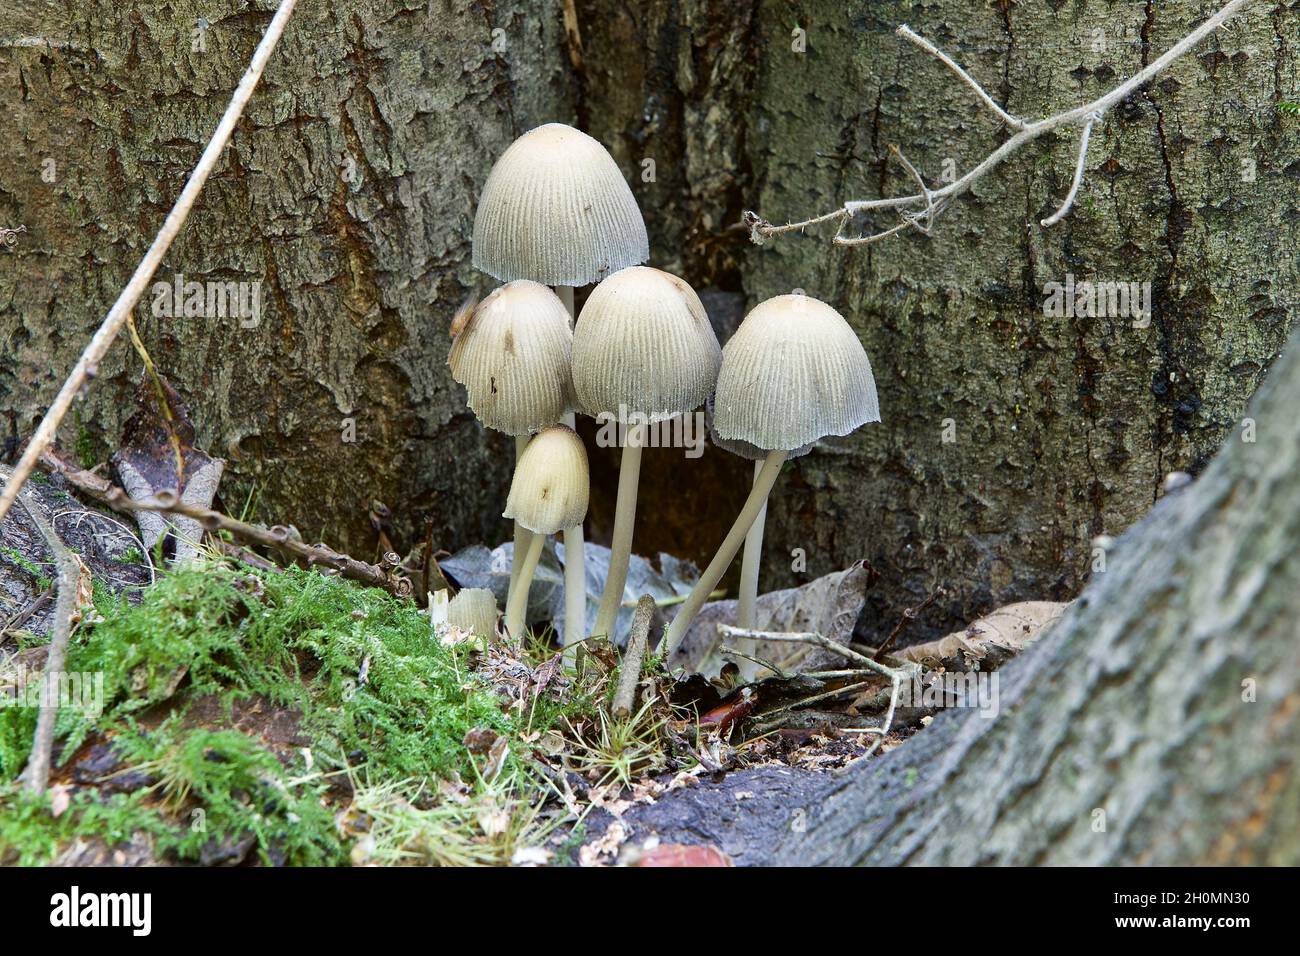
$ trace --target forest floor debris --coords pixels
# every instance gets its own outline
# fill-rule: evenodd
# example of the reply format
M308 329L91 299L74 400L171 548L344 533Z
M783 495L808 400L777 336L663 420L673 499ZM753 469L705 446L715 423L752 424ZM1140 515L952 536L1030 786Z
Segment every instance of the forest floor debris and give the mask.
M40 796L23 793L18 778L30 758L37 708L0 706L0 863L267 865L291 864L712 865L761 861L765 813L795 827L796 795L880 747L888 751L921 728L936 706L902 706L886 736L876 732L892 699L890 675L856 666L875 649L818 638L838 663L811 674L782 670L746 684L733 664L709 678L672 679L650 640L625 680L621 652L605 641L587 641L575 673L566 670L548 632L521 643L439 627L412 602L318 569L248 566L209 540L196 559L163 571L123 523L78 503L56 485L37 480L37 506L68 530L63 539L85 568L91 598L72 629L66 671L98 680L94 707L59 709L49 791ZM940 641L884 655L891 668L905 664L931 675L998 665L1059 614L1058 604L1010 607ZM49 551L17 512L5 525L4 580L27 589L10 603L31 604L52 589ZM33 612L0 635L0 694L13 701L40 675L49 639ZM694 848L692 817L748 820L727 846ZM835 620L860 599L838 584L828 590ZM807 602L811 591L791 594L786 603ZM780 649L781 636L758 644Z

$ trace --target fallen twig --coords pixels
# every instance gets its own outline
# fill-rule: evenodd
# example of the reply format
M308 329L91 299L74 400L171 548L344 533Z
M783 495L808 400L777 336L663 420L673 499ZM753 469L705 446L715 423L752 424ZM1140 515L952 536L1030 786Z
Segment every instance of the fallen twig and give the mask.
M886 676L892 674L892 669L860 653L815 632L775 632L741 628L725 624L717 624L717 630L722 637L739 638L764 641L810 644L832 652L860 664L864 667Z
M78 360L28 444L0 498L0 522L10 510L21 488L45 450L53 443L59 425L73 402L96 372L99 364L148 286L163 257L179 232L204 185L229 141L296 4L296 0L282 0L233 95L212 137L146 254Z
M654 599L648 594L640 597L633 619L631 633L623 658L619 681L612 703L611 712L616 717L625 717L631 714L635 701L635 695L648 643L648 633L655 609Z
M730 625L718 624L718 633L724 636L745 638L755 640L810 644L832 652L860 664L862 669L887 677L891 682L890 702L884 719L880 727L859 728L854 731L877 734L878 738L867 752L867 757L876 751L891 728L904 676L911 676L920 665L908 664L901 668L890 667L815 632L771 632L738 628ZM783 708L789 710L861 688L865 682L855 684L819 694Z
M877 648L872 656L874 660L878 661L888 648L892 646L895 640L915 618L918 614L930 606L940 597L945 596L945 591L941 586L915 607L906 609L889 635L881 645Z
M80 564L41 513L35 502L25 496L19 500L46 542L57 566L57 597L53 618L52 636L41 678L42 682L39 713L30 756L23 777L24 786L30 793L43 794L48 784L59 701L57 695L59 676L65 669L67 647L70 637L80 575Z
M384 566L367 564L322 544L308 544L299 539L289 528L282 526L264 527L248 524L211 509L184 502L170 489L162 490L149 499L132 500L124 490L98 475L78 468L53 449L47 449L41 456L41 464L53 473L61 475L79 490L121 512L156 511L182 515L196 520L208 531L225 530L244 541L264 546L305 561L310 565L331 568L345 578L384 589L402 598L412 594L412 583L400 571L399 563L386 557Z

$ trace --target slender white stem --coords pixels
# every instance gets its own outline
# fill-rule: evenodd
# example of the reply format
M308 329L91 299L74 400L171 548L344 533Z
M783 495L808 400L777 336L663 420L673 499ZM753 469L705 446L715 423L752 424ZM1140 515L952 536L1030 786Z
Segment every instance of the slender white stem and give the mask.
M546 535L531 533L516 586L509 595L506 611L505 626L510 637L521 640L524 629L530 589Z
M563 644L566 649L575 647L586 638L585 620L587 603L585 560L585 541L583 528L580 524L564 531L565 574L565 628L563 636ZM554 289L569 313L571 328L575 325L574 288L569 286L559 286ZM571 411L565 414L563 422L576 432L576 415ZM572 666L574 654L566 651L565 658L566 666Z
M612 638L618 612L623 600L634 530L641 458L645 427L641 423L627 427L622 456L608 573L592 633Z
M585 619L587 602L585 571L585 548L582 526L563 530L565 553L565 627L562 641L564 650L563 662L566 669L573 670L576 665L577 650L586 637Z
M569 313L571 329L576 325L576 320L574 300L574 295L575 289L571 286L553 286L555 292L565 306Z
M744 546L740 584L738 596L737 625L743 628L753 628L764 534L767 502L766 498L747 534ZM755 461L753 481L758 481L763 465L763 461Z
M767 502L766 498L746 536L742 557L741 573L738 596L737 623L740 628L753 629L755 621L755 610L762 557ZM754 641L748 638L740 638L738 650L750 656L741 660L738 665L743 679L750 682L757 674L759 668L751 659L756 651ZM763 465L763 461L756 461L754 468L754 482L758 481Z
M513 545L511 561L511 571L510 582L507 595L507 604L509 600L509 595L513 593L518 577L523 554L527 547L532 533L515 520L513 524ZM517 469L518 462L531 438L527 433L515 437L515 460Z
M669 627L665 641L666 657L670 657L677 649L698 612L735 557L758 514L766 505L767 498L778 476L788 453L784 451L771 451L763 463L756 477L749 496L715 556L703 573Z
M563 643L566 648L579 643L585 639L586 591L585 557L585 543L582 525L564 530L565 624Z
M59 425L74 400L91 377L147 287L167 250L180 230L212 170L216 165L260 79L267 62L283 32L297 0L283 0L262 38L213 135L149 249L86 348L30 440L7 485L0 495L0 521L4 518L40 456L53 442Z
M753 212L746 213L745 220L756 240L836 219L842 224L859 212L935 204L963 195L976 182L1028 143L1058 128L1095 123L1095 119L1148 83L1230 19L1258 0L1232 0L1162 55L1133 76L1097 99L1076 108L1033 122L1020 120L998 107L998 117L1018 131L969 172L949 185L935 191L871 200L849 201L837 209L799 221L775 226ZM900 34L938 56L984 99L988 95L949 59L909 29L905 34L901 28ZM894 234L909 226L920 226L916 221L908 221L883 232L863 237L848 237L837 234L832 243L849 246L872 242Z
M1040 221L1042 227L1049 227L1054 225L1064 217L1072 207L1083 178L1091 133L1095 123L1101 120L1101 114L1096 114L1083 128L1080 139L1079 151L1074 175L1070 189L1060 208L1051 216Z

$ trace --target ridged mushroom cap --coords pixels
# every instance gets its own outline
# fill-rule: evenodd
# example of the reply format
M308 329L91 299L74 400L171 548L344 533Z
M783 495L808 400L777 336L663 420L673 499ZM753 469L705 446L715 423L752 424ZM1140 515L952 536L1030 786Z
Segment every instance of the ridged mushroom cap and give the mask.
M540 432L529 442L518 460L503 517L514 519L525 528L539 534L552 534L581 524L587 512L589 497L589 479L587 455L583 443L573 430L563 425L555 425Z
M570 374L572 339L567 308L550 287L520 279L496 289L479 304L452 343L448 360L454 379L466 387L469 406L484 425L511 435L527 434L558 422L569 408L571 391Z
M722 351L701 301L692 288L680 278L654 268L637 266L624 269L600 283L590 294L578 320L573 349L573 386L579 409L594 417L605 412L623 421L629 412L645 416L646 424L663 421L695 409L705 402L716 383Z
M448 623L476 635L489 637L495 634L498 612L496 598L491 590L480 588L468 588L460 590L449 602L447 609Z
M562 124L547 124L522 135L496 162L481 193L474 223L472 258L475 267L505 281L526 278L554 286L585 286L625 267L647 261L650 252L643 216L621 171L605 147L585 133Z
M715 425L714 397L712 395L706 405L706 416L709 433L709 439L715 446L729 453L748 460L757 461L765 459L769 452L743 440L727 440L718 435ZM798 458L806 455L814 448L814 443L810 443L788 452L786 458Z
M805 295L782 295L762 302L749 313L725 347L714 402L714 428L721 439L745 441L759 449L794 450L830 435L846 435L865 423L880 421L877 393L869 360L858 338L840 314L827 304Z

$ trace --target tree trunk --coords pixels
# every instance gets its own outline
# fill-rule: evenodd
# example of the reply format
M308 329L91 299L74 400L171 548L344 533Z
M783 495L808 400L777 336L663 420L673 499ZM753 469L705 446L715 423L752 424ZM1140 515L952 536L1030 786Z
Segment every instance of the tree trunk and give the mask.
M1005 136L944 68L893 34L903 20L950 52L1014 112L1033 117L1091 99L1163 51L1214 5L1192 0L1122 7L1100 0L1045 4L868 4L577 0L581 52L566 43L561 2L436 0L402 9L373 0L328 4L302 2L230 147L159 278L262 280L264 308L258 325L140 315L146 344L191 403L202 443L230 460L224 495L235 509L256 490L259 514L354 549L372 543L365 507L375 497L392 507L404 545L432 521L440 547L506 536L499 514L510 465L508 441L480 429L445 369L447 323L468 287L489 285L468 266L473 205L491 163L515 135L545 120L577 121L609 146L632 183L652 232L652 264L681 273L703 292L724 335L758 300L799 287L836 305L860 333L875 366L885 420L787 465L769 510L763 588L799 583L865 556L882 573L863 630L889 630L901 609L940 583L949 591L910 634L920 640L1013 599L1071 596L1083 580L1094 534L1119 532L1147 509L1167 471L1197 470L1230 432L1289 329L1300 190L1300 125L1275 107L1298 82L1287 4L1264 1L1109 116L1094 134L1087 181L1073 214L1051 230L1036 224L1066 192L1076 155L1073 133L1036 142L951 208L930 239L908 235L856 251L830 247L824 230L753 246L735 225L748 207L778 222L912 187L886 150L896 142L933 183L972 166ZM26 436L154 233L223 107L274 5L91 2L0 11L0 63L13 122L0 147L0 226L26 224L17 248L0 259L0 405L13 438ZM747 492L748 464L712 449L696 462L676 450L647 449L636 549L707 559ZM1119 317L1046 319L1042 286L1070 274L1082 279L1151 282L1153 318L1145 329ZM128 411L136 358L119 344L61 439L105 458ZM618 460L592 441L593 534L608 540ZM197 17L208 17L204 52L193 51Z
M791 841L789 854L800 861L881 863L1300 864L1300 667L1295 640L1300 612L1300 511L1300 431L1294 411L1300 401L1300 341L1279 364L1255 406L1256 441L1233 438L1194 486L1163 500L1118 545L1106 569L1057 628L1003 673L1000 717L990 722L969 711L942 715L916 739L828 793L804 841ZM1104 811L1105 832L1096 832L1097 810Z
M470 236L477 191L495 159L517 134L548 120L571 118L559 13L536 0L325 3L301 0L229 148L159 272L158 279L261 281L262 312L252 328L233 318L155 317L150 294L136 311L144 341L158 364L188 400L203 446L230 461L222 487L225 505L238 513L251 497L259 519L295 523L306 537L360 550L375 545L366 514L372 498L391 507L406 545L432 521L438 547L504 537L500 515L512 460L510 439L481 429L446 369L449 321L469 288L486 284L470 267ZM149 244L221 115L277 4L271 0L124 4L89 0L73 4L9 4L0 9L0 82L6 92L7 133L0 142L0 226L26 225L15 250L0 255L0 409L12 438L27 437ZM82 408L61 432L61 442L102 461L116 445L140 366L124 335L103 364Z

